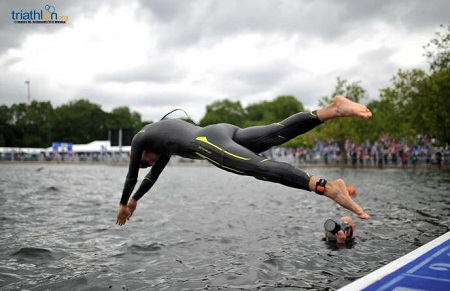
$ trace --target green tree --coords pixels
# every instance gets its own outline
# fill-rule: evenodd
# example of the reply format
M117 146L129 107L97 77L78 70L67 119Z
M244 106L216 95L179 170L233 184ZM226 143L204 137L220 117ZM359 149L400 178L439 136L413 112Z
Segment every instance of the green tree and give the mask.
M272 114L275 119L274 121L280 121L296 113L300 112L304 110L303 104L297 100L294 96L286 95L288 96L280 96L271 102L271 106L270 110Z
M445 33L441 32L436 32L436 37L429 42L425 47L426 52L430 65L430 73L429 75L422 70L416 69L405 71L399 70L396 76L392 77L392 86L381 90L381 100L389 103L392 107L388 115L384 111L382 115L384 119L389 121L391 126L386 125L385 128L391 135L399 137L408 137L413 138L417 133L433 134L440 142L450 142L450 103L450 59L450 25L445 29ZM393 124L396 128L396 132L392 127Z
M387 135L392 136L398 136L398 126L401 122L401 116L398 112L398 110L390 100L383 99L385 100L376 100L372 101L367 105L370 109L373 115L372 119L364 120L365 126L371 130L366 131L367 139L371 141L375 141L379 139L379 137Z
M42 147L47 147L51 141L51 126L53 121L54 115L54 110L50 102L39 102L33 101L28 108L27 115L29 121L28 126L29 135L30 139L25 138L25 143L31 146Z
M248 127L248 126L263 125L274 122L276 122L276 119L272 113L271 109L272 105L272 102L267 101L263 101L261 102L248 105L245 109L247 113L246 116L245 126Z
M369 136L370 128L363 122L366 121L356 118L339 118L327 122L327 125L318 129L318 137L323 140L332 140L337 141L341 152L341 165L346 164L347 153L345 147L345 141L350 138L356 142L361 142L366 140ZM338 95L342 95L353 101L360 103L362 99L366 98L367 96L366 90L361 86L359 81L350 83L346 80L337 77L337 84L333 93L329 96L324 96L319 99L319 106L323 107L332 103L334 96Z
M276 99L269 103L268 111L273 119L271 120L265 120L265 124L268 124L272 122L277 122L281 121L294 114L304 111L304 106L296 97L289 95L276 97ZM283 146L287 147L291 147L295 148L301 146L306 146L310 145L310 141L308 135L301 135L285 143Z
M432 133L441 142L450 143L450 70L434 71L420 86L420 90L417 95L417 99L412 104L412 110L416 108L416 114L412 114L412 121L414 125L420 125L418 127L422 133Z
M13 104L11 107L11 112L13 124L14 136L14 140L11 142L13 143L15 147L27 147L27 146L24 141L24 137L27 133L28 132L27 123L26 113L27 111L27 107L26 103L20 103L18 104Z
M201 120L199 124L202 126L219 123L229 123L238 126L242 127L244 124L246 116L246 113L239 101L234 102L227 99L225 99L220 101L216 101L206 107L206 114Z
M381 112L374 112L374 119L377 123L378 127L382 127L384 133L396 138L410 137L419 132L424 132L424 122L427 118L423 114L422 107L417 107L419 99L423 92L423 84L428 77L424 71L419 69L405 71L399 70L395 76L391 80L392 84L391 87L384 88L380 90L380 100L386 105ZM415 122L421 119L420 123Z
M447 26L441 25L443 32L436 32L436 37L429 42L425 47L427 57L429 61L430 65L431 76L424 82L420 98L417 103L418 108L422 108L426 111L427 119L428 130L433 133L441 141L450 143L450 87L450 23Z
M72 101L68 104L55 108L55 119L52 127L53 141L68 142L76 143L77 144L90 142L94 140L102 139L106 140L108 136L108 132L106 124L107 118L107 114L103 111L99 105L92 103L87 100L80 99L82 100Z
M143 127L143 123L141 119L141 115L137 112L131 112L128 106L114 108L110 114L108 114L107 125L108 129L117 128L133 128L136 133Z
M50 102L42 102L34 101L29 105L23 103L15 104L11 106L12 119L14 120L14 124L16 139L14 142L14 146L25 147L47 147L51 138L51 125L54 111Z
M259 125L263 125L281 121L293 114L300 112L304 110L303 104L297 100L294 96L287 95L285 96L279 96L272 101L263 101L259 103L251 104L245 108L247 120L246 121L246 126Z
M441 71L446 71L450 70L450 24L446 27L442 24L441 27L444 31L435 33L435 38L432 39L428 44L424 46L425 51L425 55L428 59L430 64L430 69L432 72Z
M5 105L1 105L0 108L0 147L12 147L14 146L14 142L16 139L16 134L14 129L14 125L12 111Z

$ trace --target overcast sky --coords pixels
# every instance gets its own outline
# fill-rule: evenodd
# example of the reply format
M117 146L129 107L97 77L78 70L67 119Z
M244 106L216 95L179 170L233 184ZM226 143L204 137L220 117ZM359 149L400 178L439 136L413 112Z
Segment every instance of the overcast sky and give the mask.
M368 92L370 100L378 98L379 89L390 85L390 80L399 69L428 68L423 48L434 36L442 24L447 25L450 20L450 0L412 1L354 1L251 0L156 0L100 1L90 0L68 1L0 1L0 105L27 102L27 86L24 81L29 80L32 100L49 101L56 107L77 99L87 99L99 105L107 112L118 106L127 106L141 114L144 120L155 120L174 108L184 108L196 122L204 116L206 105L221 99L239 100L243 106L265 100L271 100L280 95L293 95L309 109L317 108L319 97L332 94L338 76L351 82L359 81ZM66 24L26 24L13 22L25 17L25 12L47 10L60 17L68 16Z

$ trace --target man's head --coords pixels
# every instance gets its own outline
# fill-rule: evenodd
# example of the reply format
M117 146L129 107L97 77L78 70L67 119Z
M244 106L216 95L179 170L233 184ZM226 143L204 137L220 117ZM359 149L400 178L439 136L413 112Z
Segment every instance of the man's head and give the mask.
M150 151L144 150L142 154L142 158L139 167L142 168L146 168L155 164L158 159L160 155Z
M339 223L331 219L327 220L324 225L325 229L325 240L329 242L336 242L339 244L344 244L352 241L354 237L354 232L356 228L356 224L353 222L352 218L347 216L342 216Z

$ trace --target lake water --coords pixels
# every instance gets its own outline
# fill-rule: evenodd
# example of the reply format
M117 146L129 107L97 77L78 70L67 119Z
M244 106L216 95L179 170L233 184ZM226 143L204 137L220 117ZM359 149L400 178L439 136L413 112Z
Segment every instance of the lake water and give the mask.
M123 228L115 225L116 211L127 169L123 166L93 165L19 164L0 164L0 290L335 290L415 249L450 230L450 172L420 170L336 169L311 168L307 171L329 179L344 178L348 183L356 186L358 194L355 198L373 217L365 222L355 218L357 225L355 242L352 248L331 248L321 241L324 220L330 218L337 219L348 212L324 197L252 178L235 175L210 167L169 166L163 173L154 188L141 200L133 218Z

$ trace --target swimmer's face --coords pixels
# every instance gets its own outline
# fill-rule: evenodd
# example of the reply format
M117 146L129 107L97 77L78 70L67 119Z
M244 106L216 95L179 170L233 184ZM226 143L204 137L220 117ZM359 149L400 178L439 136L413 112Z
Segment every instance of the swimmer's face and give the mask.
M160 155L153 152L148 151L144 151L142 155L142 159L140 163L140 168L146 168L155 164L158 159Z
M356 227L356 222L355 224L351 217L347 216L343 216L342 218L341 216L341 221L348 224L349 225L353 227L354 230Z

